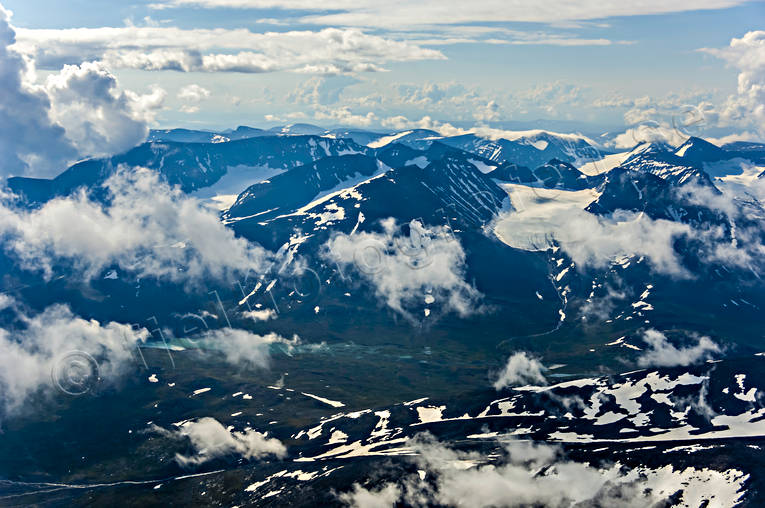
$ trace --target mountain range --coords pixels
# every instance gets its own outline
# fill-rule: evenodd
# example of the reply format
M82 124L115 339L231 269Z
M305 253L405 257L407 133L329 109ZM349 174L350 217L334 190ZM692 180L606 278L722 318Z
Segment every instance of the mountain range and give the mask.
M634 482L667 477L674 490L662 493L676 505L695 496L712 507L716 489L757 506L765 476L753 450L761 450L765 407L757 373L762 357L763 264L765 144L737 142L719 146L693 136L677 147L651 141L620 151L603 149L587 136L530 130L492 139L476 134L449 136L423 129L384 133L295 125L264 130L245 127L217 132L177 129L152 131L147 142L116 156L79 161L52 179L10 178L5 182L18 218L66 212L65 203L83 203L110 219L148 207L126 186L113 186L114 177L146 168L194 221L179 228L188 238L166 245L160 231L178 226L163 214L150 234L177 264L167 271L145 272L151 262L106 260L84 281L75 276L83 260L52 256L48 273L29 268L29 258L9 248L0 255L13 296L36 312L65 301L74 313L97 322L132 322L151 331L138 364L142 378L102 397L82 398L60 410L88 430L99 412L137 448L101 451L96 441L106 430L65 445L68 453L90 458L72 472L38 475L37 470L55 471L56 449L33 453L43 464L28 459L29 442L52 443L64 430L45 435L42 427L12 427L0 457L0 476L19 480L7 487L45 502L42 483L96 482L104 465L125 462L113 481L142 495L175 495L187 484L238 505L297 504L308 498L332 504L356 483L377 493L405 477L437 487L451 474L409 460L433 450L416 439L424 431L455 450L439 451L482 474L513 464L513 440L532 439L560 446L574 463L599 461L601 473L616 463L635 470ZM204 411L237 429L268 429L265 436L287 444L286 456L260 461L229 450L189 472L172 459L196 449L173 435ZM269 339L271 369L258 376L208 359L217 352L242 360L219 344L207 344L210 332L241 329ZM221 259L244 257L252 268L229 278L206 272L191 282L191 244ZM193 243L211 218L225 233ZM555 462L531 476L536 480L566 468ZM514 357L526 377L506 383ZM680 447L693 447L698 454L672 463ZM138 409L120 421L115 408L127 403ZM247 257L234 249L244 245L263 250ZM0 319L16 326L21 320L0 310ZM110 499L106 491L92 495L101 503ZM200 218L182 207L199 207Z

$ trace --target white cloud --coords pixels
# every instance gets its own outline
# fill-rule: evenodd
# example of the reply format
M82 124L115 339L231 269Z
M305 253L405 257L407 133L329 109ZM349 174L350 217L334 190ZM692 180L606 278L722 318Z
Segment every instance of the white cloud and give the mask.
M588 192L548 191L517 185L511 185L512 200L516 209L503 214L495 221L494 231L500 240L514 248L529 250L545 250L558 244L578 267L607 268L622 257L644 257L653 271L678 278L692 278L696 272L684 264L675 245L680 240L693 250L693 254L703 263L717 263L757 273L761 270L765 246L762 241L763 229L761 221L751 219L761 212L758 204L752 202L752 197L765 199L765 180L754 178L750 183L729 185L718 182L724 193L705 186L688 185L674 191L678 201L703 207L727 216L731 229L715 224L692 225L674 220L654 219L641 212L618 210L602 216L589 213L582 209L597 196ZM592 301L593 305L585 306L584 313L598 311L597 306L604 302ZM744 169L749 173L761 171L745 165Z
M698 363L710 359L712 354L721 352L721 348L708 337L704 336L693 337L697 344L685 347L677 347L670 342L666 335L654 329L645 330L643 339L649 347L638 359L638 364L642 367L657 367L686 366Z
M23 173L48 174L60 170L63 164L77 156L77 151L65 134L64 129L50 118L50 99L44 91L29 86L27 80L30 70L28 63L19 55L8 48L15 40L15 32L9 23L11 14L0 5L0 86L4 92L0 96L0 157L3 161L3 167L0 171L0 177Z
M371 489L367 489L358 484L353 484L353 491L342 493L338 496L341 501L355 508L390 508L395 506L402 494L401 490L394 484L388 484L377 490Z
M125 373L133 363L137 342L145 340L148 334L145 330L135 331L131 326L113 322L103 325L94 320L86 320L74 315L68 307L55 304L37 315L29 316L22 313L18 316L23 327L16 329L0 329L0 403L5 413L13 413L23 408L29 397L40 392L50 395L57 387L68 393L79 394L88 389L100 378L103 382L112 383Z
M291 102L328 105L337 103L344 89L349 86L362 82L351 76L340 75L342 76L315 76L302 83L294 90L287 95L287 100Z
M605 294L601 296L595 296L595 291L593 291L588 299L582 306L581 313L583 321L588 322L594 321L598 322L602 322L612 318L611 314L617 306L617 302L624 301L628 295L629 289L619 291L606 282L605 287Z
M290 352L301 341L296 335L290 340L275 333L270 333L261 336L242 329L223 328L219 330L209 331L195 341L201 348L221 353L229 364L245 368L268 368L271 356L270 349L273 345L280 344Z
M478 108L474 111L473 116L477 121L481 122L498 121L501 117L500 108L498 104L494 101L490 100L482 107Z
M313 113L315 120L322 120L321 110L331 106L333 110L341 109L348 112L344 114L352 125L368 126L373 125L395 130L418 128L435 130L444 135L458 135L470 133L489 139L514 139L534 132L513 131L488 127L486 122L497 122L517 115L566 116L573 110L584 111L588 104L584 98L591 90L587 87L570 83L557 82L517 91L502 89L483 90L475 86L466 86L456 82L392 83L371 77L361 80L348 76L313 77L283 96L289 110L304 103L319 111ZM443 118L449 118L450 122L435 120L433 111ZM299 113L307 119L313 115L308 109ZM568 135L572 138L586 139L583 135ZM274 115L286 119L286 114ZM475 122L473 127L466 127Z
M756 202L752 202L752 198L762 203L765 198L765 179L756 178L746 184L729 184L725 181L716 183L723 191L719 193L708 187L696 185L689 185L677 190L678 195L693 204L711 209L727 216L729 224L736 225L729 235L722 227L710 228L704 232L703 237L708 243L703 257L709 262L720 262L726 265L751 270L756 273L762 263L765 247L763 240L765 225L759 220L753 218L758 216L763 208ZM747 162L740 162L740 171L760 173L762 169ZM734 167L727 163L729 168Z
M249 318L256 322L267 321L273 319L277 316L276 312L272 309L265 309L261 310L256 310L246 311L242 313L243 317Z
M43 271L45 276L51 276L54 263L67 261L73 270L88 280L98 276L109 266L116 264L122 269L142 277L155 277L178 282L196 283L207 277L219 279L238 271L266 269L270 253L244 239L235 237L234 233L223 225L215 212L204 207L196 200L160 181L155 172L140 168L131 171L122 169L105 183L111 197L107 205L90 200L83 192L67 197L55 199L34 210L18 209L7 203L0 202L0 234L5 237L4 247L26 269Z
M649 141L663 141L677 147L690 135L701 136L711 128L736 128L743 133L720 137L719 142L733 141L738 139L759 140L765 138L765 70L765 31L750 31L740 38L733 38L727 48L702 48L698 50L724 60L733 68L739 70L736 93L725 98L716 93L695 90L684 93L671 93L662 98L655 99L648 97L633 99L613 97L598 101L594 104L599 107L621 106L631 108L624 113L626 124L637 124L612 140L610 145L619 148L629 148L640 142Z
M637 126L628 128L625 132L614 137L607 145L619 149L631 149L639 144L647 142L662 142L677 147L687 140L688 136L664 122L660 123L652 120L640 120L641 123ZM655 112L650 111L644 111L646 119L656 117ZM637 117L633 115L630 120L635 120Z
M702 51L723 59L733 67L739 70L737 94L730 96L719 112L721 123L744 126L749 126L757 130L761 136L765 136L765 31L759 30L747 32L742 38L733 38L728 48L717 49L713 48L703 48Z
M549 83L541 84L536 87L518 94L518 99L524 102L524 107L531 105L535 106L549 115L556 115L559 107L563 105L576 105L581 99L583 91L582 87L573 84L557 81Z
M513 247L528 249L529 241L540 241L544 244L535 248L548 248L552 240L556 241L577 266L591 266L597 268L608 268L618 257L643 256L649 260L652 268L658 272L682 278L690 276L673 247L677 239L695 235L694 230L686 224L661 219L654 220L644 214L621 210L617 210L612 217L600 217L575 207L554 208L548 214L541 218L532 213L509 212L498 219L495 230L500 238ZM529 237L523 237L523 232L529 232Z
M64 128L67 136L82 155L101 156L123 152L146 140L149 129L148 125L153 122L156 111L162 106L166 93L156 85L149 94L141 95L119 89L116 78L100 63L87 62L77 66L67 65L57 74L50 75L43 86L51 101L50 117Z
M127 68L149 70L174 70L186 72L231 72L254 73L288 71L329 74L376 71L387 62L414 61L428 59L446 59L442 53L413 44L366 33L352 28L327 28L316 31L295 31L258 33L243 29L182 29L174 27L136 26L63 29L18 29L18 42L15 47L21 52L34 57L39 66L47 68L82 60L101 60L111 68Z
M334 108L323 106L315 106L314 118L319 121L328 121L340 125L368 127L377 121L376 115L371 111L364 115L352 113L349 107L342 107Z
M191 102L199 102L205 99L210 97L211 93L208 89L196 84L191 84L181 88L176 96L181 100Z
M512 386L532 383L545 384L546 381L543 372L545 368L540 361L524 352L519 352L510 356L504 368L500 373L498 378L493 385L496 390L500 390L507 387Z
M206 417L193 421L184 422L178 430L170 431L155 425L149 429L171 439L188 439L195 452L195 455L188 455L176 454L175 459L181 467L194 467L212 460L229 456L237 456L250 460L271 455L281 458L286 456L286 448L277 438L268 438L267 435L248 428L241 432L226 428L218 421L210 417Z
M684 1L669 3L658 0L649 0L638 3L590 0L577 2L558 0L541 3L530 0L516 0L510 3L502 0L489 0L476 3L467 3L456 0L426 0L413 4L404 0L393 0L384 4L368 0L353 1L345 0L331 0L319 3L309 0L167 0L154 2L153 7L160 8L186 6L273 9L290 9L314 11L340 11L328 14L320 13L303 16L300 21L328 25L378 27L397 29L407 29L413 27L429 27L435 25L470 24L485 22L529 22L548 23L599 19L616 16L644 15L730 7L743 3L739 0L712 0Z
M478 302L483 295L465 280L465 254L459 241L443 227L426 228L418 221L409 222L409 235L405 234L392 218L382 221L383 233L359 232L351 235L337 234L328 241L323 255L328 259L347 268L352 266L374 287L377 295L392 309L409 318L414 317L408 309L413 306L419 308L430 298L446 311L454 311L463 317L483 310Z
M186 113L195 113L200 110L199 103L210 97L211 93L209 90L196 84L191 84L181 88L177 94L177 98L186 103L180 107L180 111Z
M763 137L759 134L751 131L744 131L736 133L730 134L718 137L708 136L704 136L704 139L718 146L739 141L759 141Z
M78 66L66 66L59 73L50 75L43 84L35 83L34 60L14 52L16 31L10 24L10 14L0 6L0 81L3 91L0 101L0 156L5 160L0 176L27 174L38 176L54 175L65 169L67 163L86 155L99 155L123 151L143 141L148 133L148 126L164 98L164 91L156 87L148 94L142 95L120 89L116 80L102 65L95 63L84 63Z

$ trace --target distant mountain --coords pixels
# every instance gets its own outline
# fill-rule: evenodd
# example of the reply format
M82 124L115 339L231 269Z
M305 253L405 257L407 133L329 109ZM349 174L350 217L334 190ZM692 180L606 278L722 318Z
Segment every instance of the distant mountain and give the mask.
M426 149L433 141L440 140L444 137L435 131L424 129L416 129L412 130L407 130L385 135L381 135L376 139L366 145L372 148L381 148L394 142L420 150Z
M231 141L253 137L271 135L271 132L262 129L245 126L240 126L235 129L222 131L219 135Z
M672 221L689 223L696 226L704 224L727 225L727 220L724 215L713 212L709 209L690 202L679 194L674 184L652 173L621 167L610 171L605 176L605 180L600 188L601 193L597 200L590 204L585 210L598 215L609 215L619 210L642 212L654 219L663 219Z
M223 215L225 220L237 219L247 216L257 216L260 221L276 216L292 212L307 204L322 193L337 188L348 187L387 169L374 158L359 154L328 157L298 167L251 186L243 191L232 206Z
M524 166L531 167L540 166L554 159L577 165L599 160L607 153L599 150L582 137L571 135L564 135L540 131L529 131L512 140L502 139L490 140L471 134L446 138L441 142L475 153L495 162L510 162Z
M760 143L739 141L726 144L721 147L723 149L734 154L734 156L738 156L749 159L760 164L765 164L765 143Z
M531 170L529 168L511 163L504 163L488 174L491 177L502 182L523 184L552 189L579 190L596 187L603 181L603 175L589 176L582 173L571 164L553 158L548 163Z
M267 130L270 132L287 135L321 135L325 133L326 129L315 125L304 123L289 124L291 125L273 127L273 128Z
M357 144L366 146L385 135L378 132L354 129L344 129L341 128L330 130L323 134L324 137L329 137L351 139Z
M371 150L349 140L297 135L256 137L222 143L145 143L121 155L103 159L92 159L77 163L49 182L20 177L10 178L7 183L11 190L26 197L30 201L44 201L54 196L69 194L79 187L93 188L101 184L122 165L130 167L139 166L158 171L167 182L189 192L209 186L218 181L232 167L242 166L286 169L306 164L325 157L347 154L367 153Z
M355 226L364 229L376 228L379 220L394 217L401 225L418 219L426 225L448 224L457 229L472 229L487 224L497 216L507 199L505 192L461 153L451 152L423 167L409 165L393 168L360 155L325 159L309 166L294 168L266 182L250 187L238 197L235 205L224 215L224 219L240 235L268 246L279 247L297 230L312 237L300 247L304 254L315 252L332 231L350 232ZM320 189L319 176L331 174L330 182ZM290 205L279 207L276 202L286 200Z
M700 167L698 162L677 155L673 147L666 144L653 142L640 144L632 150L627 158L620 166L621 168L650 173L676 185L693 184L708 186L713 185L710 176ZM703 148L691 148L692 144L685 147L691 150L691 154L698 155L709 151Z
M215 139L224 139L216 132L201 130L194 130L179 128L175 129L151 130L147 139L150 142L165 142L188 143L211 143Z

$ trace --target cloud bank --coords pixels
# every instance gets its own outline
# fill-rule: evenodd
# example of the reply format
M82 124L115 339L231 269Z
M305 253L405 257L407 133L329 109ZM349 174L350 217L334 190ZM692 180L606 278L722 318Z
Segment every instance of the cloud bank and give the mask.
M68 29L17 29L19 39L14 49L34 59L41 68L59 68L65 64L87 60L99 61L112 68L138 69L152 71L259 73L285 71L321 74L379 71L386 62L398 62L446 59L440 51L421 47L416 44L368 34L353 28L327 28L316 31L256 32L245 29L183 29L175 27L143 26L131 26L121 27L80 28Z

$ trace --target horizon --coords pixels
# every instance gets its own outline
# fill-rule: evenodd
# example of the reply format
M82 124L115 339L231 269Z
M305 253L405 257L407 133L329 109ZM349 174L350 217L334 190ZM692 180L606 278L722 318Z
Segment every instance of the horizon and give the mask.
M482 127L515 130L541 128L555 132L581 131L590 134L619 131L631 137L652 122L669 139L676 122L691 122L697 134L716 143L765 140L765 110L762 91L765 62L765 3L761 0L711 0L666 4L653 0L636 5L587 2L573 5L557 0L543 4L522 0L507 4L490 0L467 10L458 3L426 2L410 12L401 1L383 7L371 2L332 1L319 7L308 1L234 0L134 0L105 11L96 0L80 0L62 5L49 1L3 0L1 15L7 25L7 58L21 57L11 65L20 69L22 95L30 89L50 102L52 121L66 130L58 159L74 160L83 153L115 154L139 143L149 128L226 129L233 125L259 125L265 128L297 122L391 132L419 127L444 132ZM51 174L50 161L29 162L19 153L24 174ZM74 112L87 118L76 123L71 117ZM131 125L120 125L118 117L131 119ZM19 149L10 145L2 150L15 154Z

